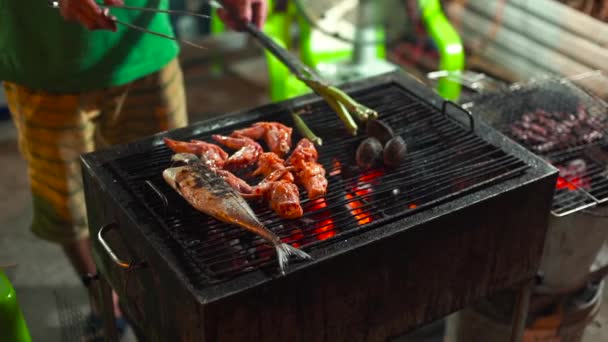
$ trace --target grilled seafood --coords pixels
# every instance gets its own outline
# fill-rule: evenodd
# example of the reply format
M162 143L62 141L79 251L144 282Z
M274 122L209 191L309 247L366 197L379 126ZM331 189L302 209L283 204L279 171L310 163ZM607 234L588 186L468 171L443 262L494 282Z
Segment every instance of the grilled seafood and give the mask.
M316 162L318 159L318 153L316 149L310 140L303 138L298 143L294 149L291 155L287 160L287 164L296 167L296 169L300 169L304 167L306 163L311 162Z
M164 138L164 141L167 146L176 153L190 153L199 156L212 168L222 168L225 162L228 158L228 154L219 146L198 140L192 140L189 142L176 141L168 138Z
M282 170L286 168L284 164L286 162L273 152L267 152L262 154L259 158L257 163L258 167L252 174L254 176L262 175L266 177L270 175L273 171ZM285 181L293 183L294 179L292 172L287 172L281 179Z
M222 169L215 169L215 172L225 180L231 187L237 191L242 194L249 194L253 192L253 188L244 180L238 177L229 171Z
M274 171L256 186L252 190L251 194L242 194L246 198L263 198L267 201L274 212L281 217L289 219L300 218L303 214L303 210L300 204L299 188L294 183L283 180L284 176L289 173L293 168L285 168Z
M306 189L310 200L314 200L319 198L325 196L327 191L328 182L325 176L326 175L326 171L320 163L312 162L308 163L306 167L298 172L298 176L299 180L303 185Z
M222 149L219 146L198 140L191 140L191 142L184 142L172 140L164 137L164 141L167 146L176 153L190 153L201 157L201 160L205 162L208 167L216 172L220 176L230 185L236 190L241 193L250 193L252 190L251 186L245 181L229 171L222 169L226 160L228 159L228 154Z
M312 142L304 137L297 144L292 154L287 161L287 165L293 166L295 169L297 181L305 187L307 191L309 199L312 200L319 198L325 195L327 191L328 182L325 176L326 175L326 171L321 164L317 163L318 153Z
M163 171L163 177L167 183L185 199L195 209L226 223L236 225L259 236L275 247L281 273L283 273L291 255L295 256L301 259L312 259L308 254L281 241L278 236L266 228L257 218L255 214L248 204L223 178L219 176L202 160L192 153L179 153L172 157L173 166Z
M226 160L224 164L224 167L230 170L248 167L256 163L259 157L263 152L262 147L256 142L250 138L244 136L234 137L229 137L215 134L212 137L215 141L229 148L237 151Z
M284 156L291 150L291 138L293 129L277 122L259 122L252 125L251 127L234 131L231 136L234 137L239 137L244 136L256 140L264 139L270 150L275 153L280 157Z

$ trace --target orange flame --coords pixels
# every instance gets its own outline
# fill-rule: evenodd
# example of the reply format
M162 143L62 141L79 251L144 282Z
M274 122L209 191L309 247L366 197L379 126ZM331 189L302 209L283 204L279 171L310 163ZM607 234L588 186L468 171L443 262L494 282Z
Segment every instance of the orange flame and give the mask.
M364 207L364 203L358 200L350 201L355 198L352 194L346 194L346 199L349 200L348 206L352 209L350 212L358 221L359 225L364 225L372 222L373 220L370 214L359 208Z
M383 171L381 169L379 170L375 170L368 173L360 177L359 176L359 181L364 183L372 181L382 176L383 175Z
M304 238L304 235L300 229L294 229L291 233L283 242L288 243L290 243L293 247L298 248L301 246L300 240Z
M318 239L322 241L332 237L336 235L334 222L332 218L329 217L322 220L321 221L318 227L313 230ZM310 210L319 210L323 208L327 207L324 197L320 199L316 200L314 205ZM330 215L327 211L326 213L326 217Z
M341 163L336 159L334 159L333 162L333 168L331 172L328 174L331 176L335 176L341 174Z
M566 189L573 191L578 189L579 188L588 188L589 184L582 179L578 177L574 177L569 181L562 177L558 177L558 179L556 185L557 190Z

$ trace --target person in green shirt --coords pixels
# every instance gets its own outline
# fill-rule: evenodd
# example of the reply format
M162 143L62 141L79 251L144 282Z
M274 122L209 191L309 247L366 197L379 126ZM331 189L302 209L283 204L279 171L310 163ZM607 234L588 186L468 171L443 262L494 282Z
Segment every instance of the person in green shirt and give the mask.
M59 0L59 11L43 0L0 0L0 78L3 82L10 112L18 132L19 148L27 163L33 205L32 232L42 239L59 244L86 286L96 270L91 253L79 159L80 155L109 145L129 142L158 132L187 125L187 113L182 71L177 59L181 47L174 41L134 30L116 23L114 19L170 36L174 35L168 15L121 9L122 0L105 0L105 5L111 5L110 12L92 0ZM227 25L238 32L242 29L232 18L236 17L243 21L252 21L261 29L266 17L266 0L223 0L223 5L232 15L223 10L217 12ZM128 6L168 9L168 0L127 0ZM120 309L115 304L115 314L120 317Z

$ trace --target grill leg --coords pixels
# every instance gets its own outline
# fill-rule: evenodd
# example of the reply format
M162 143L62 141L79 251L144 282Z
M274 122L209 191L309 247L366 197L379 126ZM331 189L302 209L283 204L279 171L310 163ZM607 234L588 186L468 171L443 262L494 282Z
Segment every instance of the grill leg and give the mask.
M532 290L534 286L534 280L530 281L527 281L521 285L518 291L513 313L511 338L510 341L513 342L522 342L523 336L525 330L527 315L529 308L530 301Z
M112 297L112 290L109 284L103 276L104 275L99 274L99 279L98 284L100 293L101 303L101 308L103 315L104 326L105 340L107 342L118 342L118 337L116 323L116 319L114 315L114 307Z

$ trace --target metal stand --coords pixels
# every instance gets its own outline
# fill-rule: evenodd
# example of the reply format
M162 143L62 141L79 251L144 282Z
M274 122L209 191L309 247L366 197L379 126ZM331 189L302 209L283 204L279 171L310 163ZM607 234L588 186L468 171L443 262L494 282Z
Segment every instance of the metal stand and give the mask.
M98 283L98 289L99 297L101 300L101 307L104 323L105 342L118 342L118 338L116 322L116 318L114 314L114 308L112 296L112 289L107 281L103 276L104 275L99 274Z
M527 315L530 303L532 292L535 282L533 279L522 284L518 292L513 312L512 329L510 342L520 342L522 341L526 325Z

